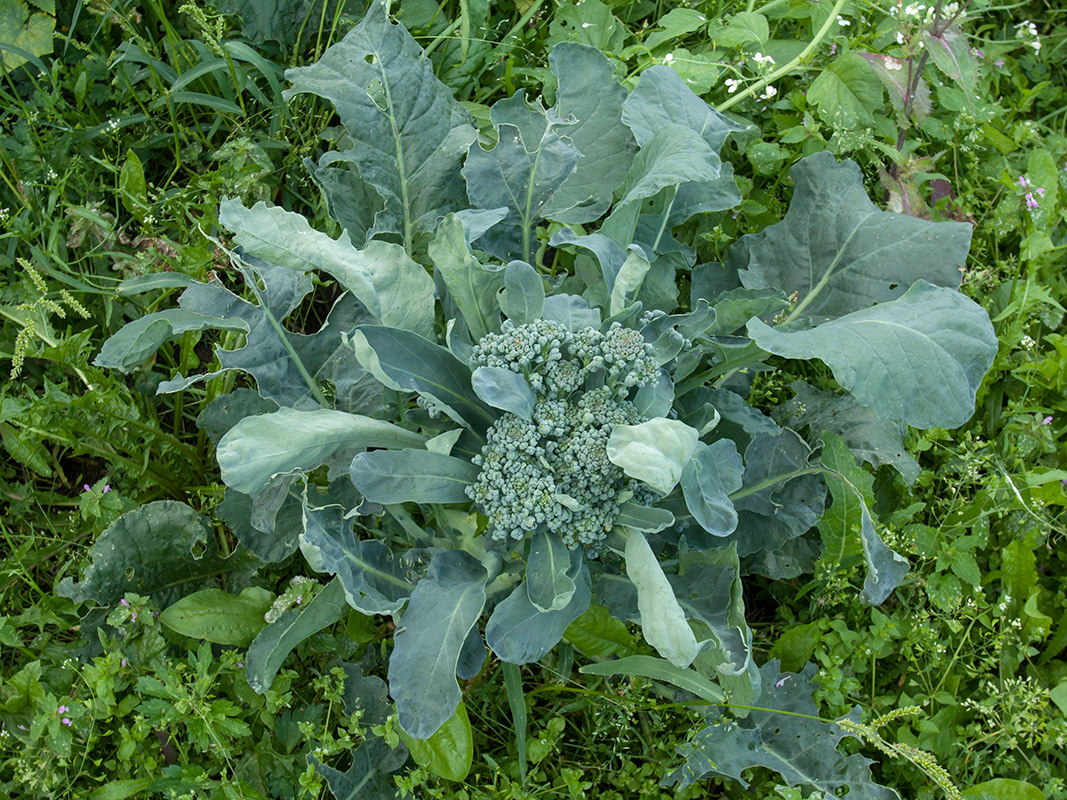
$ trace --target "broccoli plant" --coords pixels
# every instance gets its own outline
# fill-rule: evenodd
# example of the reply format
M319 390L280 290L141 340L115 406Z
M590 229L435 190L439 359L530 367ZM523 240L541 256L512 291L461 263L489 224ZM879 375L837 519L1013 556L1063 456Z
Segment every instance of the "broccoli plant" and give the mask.
M492 130L479 133L407 33L373 3L364 20L315 64L287 72L292 92L310 92L332 101L348 136L309 167L343 233L336 240L284 209L224 200L219 218L236 244L231 256L248 290L242 298L215 280L186 288L178 306L131 323L106 344L96 363L131 371L167 339L193 329L243 332L241 348L216 347L217 370L164 381L159 391L174 391L227 371L241 370L254 384L208 404L199 423L214 438L227 497L218 511L251 553L268 563L301 551L311 571L335 577L326 599L264 627L248 652L250 682L262 692L296 642L352 609L396 621L387 679L401 728L414 740L429 738L445 725L469 731L459 683L484 669L487 647L507 666L538 661L565 637L594 661L607 658L588 634L610 617L639 624L650 651L596 669L653 674L711 700L730 694L752 704L764 689L745 621L740 582L746 573L793 579L816 564L860 570L864 601L881 604L908 572L906 560L883 543L870 510L870 476L860 464L889 465L910 482L917 472L900 441L906 426L958 427L973 413L975 392L997 349L986 312L956 291L969 246L970 226L887 213L870 203L857 165L820 152L793 165L793 200L782 221L732 244L724 264L700 263L678 229L694 217L725 212L742 200L721 146L753 130L712 110L667 66L652 66L628 90L615 81L609 59L587 45L560 43L548 58L557 85L552 108L518 94L491 107ZM843 391L833 394L797 383L797 399L772 418L746 402L753 379L772 357L822 360ZM870 780L853 760L799 753L785 776L823 788ZM344 289L318 333L292 334L283 322L311 290L315 272ZM688 755L692 775L707 773L708 757L696 741ZM750 753L761 749L753 726Z

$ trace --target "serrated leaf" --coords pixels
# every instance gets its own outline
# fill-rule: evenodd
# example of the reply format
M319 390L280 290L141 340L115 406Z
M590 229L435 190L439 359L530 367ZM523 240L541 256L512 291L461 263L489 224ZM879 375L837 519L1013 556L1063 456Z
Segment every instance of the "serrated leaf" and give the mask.
M247 647L267 624L264 618L274 599L273 593L259 587L248 587L236 596L219 589L207 589L185 596L162 611L159 616L159 621L180 635L208 641L217 644Z
M937 34L923 29L922 38L928 52L939 69L962 88L972 108L976 98L977 83L979 75L979 62L972 53L970 43L966 35L956 23Z
M261 694L269 689L278 671L289 654L299 643L342 618L347 609L344 599L344 593L339 580L333 579L310 602L300 608L287 610L278 620L263 628L249 647L246 657L246 678L252 689Z
M746 289L770 288L799 293L790 318L807 316L817 323L900 297L916 280L923 279L939 286L958 288L961 268L967 259L972 226L954 222L934 223L914 217L877 210L867 196L859 167L852 161L836 162L833 156L823 151L800 161L791 168L796 189L784 219L756 234L746 235L728 251L727 265L739 269L739 276Z
M828 472L825 478L835 502L820 525L825 546L822 562L835 566L842 564L850 554L863 554L867 569L861 600L869 605L881 605L910 569L907 560L885 545L878 534L868 508L868 502L873 500L873 477L859 467L843 439L832 432L824 431L822 436L824 444L821 459Z
M359 415L324 409L309 411L282 408L272 413L244 418L220 439L216 453L224 482L233 489L248 494L254 494L266 486L274 475L314 469L328 460L367 447L420 447L426 439L421 435L386 422Z
M842 437L854 455L875 467L888 464L894 467L911 486L920 473L920 465L905 449L903 439L906 429L903 424L885 418L859 404L851 395L835 395L820 391L801 381L790 384L796 396L778 408L776 415L782 421L788 420L789 427L799 430L808 425L812 436L818 436L824 430L830 430Z
M431 229L440 217L466 205L459 175L460 162L476 135L468 114L433 73L433 67L406 29L389 21L384 4L372 2L363 20L314 64L285 71L293 86L283 94L287 99L296 93L310 92L332 101L352 143L352 158L361 177L377 191L386 205L375 217L374 233L399 232L407 246L416 232Z
M790 358L819 358L829 366L838 382L862 403L888 419L901 420L916 427L957 428L968 420L974 411L975 394L997 351L997 338L985 310L960 293L919 280L900 298L840 317L807 330L782 331L755 319L747 324L748 335L764 350Z
M456 680L456 668L463 643L480 616L485 602L486 570L472 557L461 550L439 552L431 562L427 576L416 585L395 634L388 675L390 692L396 704L400 726L415 739L428 739L452 716L460 700L461 692Z
M613 617L605 606L593 603L587 610L576 618L567 626L564 635L582 654L590 658L607 659L613 656L624 657L634 654L636 650L636 642L623 622Z
M72 577L63 578L56 586L56 593L77 603L89 601L108 606L116 602L128 591L151 596L165 607L183 594L200 587L207 578L226 571L227 561L219 556L210 521L187 505L174 501L154 501L124 514L102 532L87 554L91 562L77 583Z
M626 573L636 589L641 627L646 641L674 666L684 668L693 662L698 652L698 644L660 564L648 544L644 534L639 531L632 530L627 534L625 553Z
M749 767L763 766L778 772L790 786L800 786L836 797L839 787L866 800L900 800L896 791L872 782L869 766L871 762L859 754L842 756L835 747L847 733L838 724L819 721L817 709L811 698L813 687L810 682L816 667L810 663L801 674L780 674L776 660L760 669L763 690L759 703L761 710L751 710L745 719L737 722L723 720L718 709L705 714L710 724L679 750L687 758L684 764L669 775L664 782L685 788L709 773L730 777L747 787L740 774Z
M882 101L882 86L879 79L861 54L849 51L839 57L827 67L821 70L807 91L807 101L816 108L821 118L835 128L850 129L863 125L874 125L873 113L880 108Z
M246 253L271 263L304 272L320 270L334 278L357 298L381 325L410 330L425 337L432 336L434 321L434 282L422 266L413 261L399 245L377 240L370 240L363 249L355 249L346 230L337 240L312 228L303 216L277 207L269 207L261 202L248 209L237 199L227 198L221 202L219 221L234 234L234 239Z
M408 502L427 503L451 503L468 501L465 488L479 478L479 469L466 460L445 454L413 449L379 450L357 454L352 461L350 472L352 481L363 496L370 501L385 504Z

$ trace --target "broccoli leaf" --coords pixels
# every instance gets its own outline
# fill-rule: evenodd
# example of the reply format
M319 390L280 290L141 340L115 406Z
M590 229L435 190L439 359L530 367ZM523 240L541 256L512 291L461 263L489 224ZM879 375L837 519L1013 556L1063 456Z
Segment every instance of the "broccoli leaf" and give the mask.
M682 490L687 507L701 527L714 536L728 536L737 526L737 513L728 495L740 489L743 483L743 465L733 440L720 439L709 446L699 442L692 458L684 466L681 477Z
M468 501L465 488L477 479L479 470L468 461L445 454L415 449L379 450L357 454L351 462L350 476L357 489L370 501L385 504L408 502L429 503L451 503Z

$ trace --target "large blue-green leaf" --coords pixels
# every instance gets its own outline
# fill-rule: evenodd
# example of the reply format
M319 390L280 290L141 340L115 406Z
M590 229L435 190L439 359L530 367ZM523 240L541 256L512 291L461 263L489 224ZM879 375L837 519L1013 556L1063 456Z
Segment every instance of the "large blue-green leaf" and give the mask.
M317 163L308 157L303 160L304 166L320 188L326 201L329 216L342 226L355 246L361 247L366 243L369 232L373 230L375 217L385 207L381 197L359 174L357 167L342 153L332 151L323 154Z
M413 576L424 553L416 549L408 550L398 557L383 543L375 539L358 539L352 529L352 521L345 519L345 508L333 504L316 507L317 499L312 497L303 505L303 531L300 535L300 548L310 567L315 571L337 575L348 605L365 614L394 614L402 608L413 588Z
M573 144L548 127L543 110L528 109L530 117L536 117L538 110L544 122L537 132L536 120L524 125L525 131L511 122L497 123L498 141L494 148L488 151L476 144L472 146L462 170L471 204L484 209L503 207L510 209L507 218L488 232L482 240L487 250L505 261L518 258L530 262L537 246L533 231L544 216L546 206L554 194L574 171L581 154ZM527 142L524 137L540 132L540 137Z
M678 601L689 617L701 621L711 635L711 641L700 642L703 650L715 649L716 671L722 675L739 676L748 671L752 664L752 633L745 619L740 567L735 547L731 546L704 551L691 551L679 557L679 575L669 577Z
M335 800L394 800L397 792L396 785L387 768L392 760L392 751L384 739L370 739L364 741L352 751L352 763L345 773L318 761L310 752L307 756L307 762L314 766L316 772L323 776Z
M606 676L615 675L637 675L669 683L711 703L720 703L725 699L721 689L695 670L677 666L663 659L645 655L633 655L597 664L589 664L580 669L581 673Z
M675 666L683 668L688 667L698 654L698 643L676 598L672 587L643 533L635 530L627 532L625 551L626 573L636 589L641 628L645 639L662 656Z
M600 309L593 308L580 296L565 294L546 296L543 314L543 318L561 323L571 331L578 331L585 327L599 328L601 321Z
M729 439L720 439L709 445L699 443L693 456L683 469L681 477L681 485L686 505L698 523L708 532L715 536L728 536L737 526L737 514L728 496L742 487L744 469L741 457L737 452L734 442Z
M803 159L792 168L795 192L784 220L756 234L747 235L729 250L726 264L738 269L744 287L780 289L799 296L789 318L809 317L818 323L901 297L915 281L922 279L939 286L957 288L969 249L971 225L957 222L934 222L877 209L867 197L860 168L852 161L837 163L832 155L825 151Z
M396 632L388 672L390 692L396 703L400 726L415 739L427 739L453 715L462 695L456 679L456 669L462 647L472 627L476 624L484 605L487 573L478 561L464 551L452 550L439 553L431 561L427 575L416 585Z
M557 611L568 605L576 590L576 585L571 573L571 552L557 535L543 531L534 533L527 562L526 582L529 599L535 608L540 612Z
M907 429L902 423L888 419L861 405L850 395L836 395L820 391L802 381L794 381L790 387L795 393L794 398L776 409L776 418L788 421L789 427L798 430L807 425L810 429L809 441L814 442L823 430L829 430L841 436L855 456L875 467L888 464L894 467L910 486L920 474L920 465L905 448L903 438Z
M869 510L868 502L873 502L873 477L859 467L843 439L835 433L824 431L821 461L827 471L825 478L834 501L824 515L819 525L824 545L821 562L832 567L838 567L846 563L850 556L863 555L867 570L861 600L872 605L881 605L910 569L907 560L886 546L878 534Z
M186 332L212 329L238 331L246 334L250 327L245 319L217 317L182 308L175 308L148 314L125 325L105 342L93 362L95 366L116 369L127 373L139 366L166 342L175 339Z
M539 273L531 265L521 261L513 261L508 264L505 271L505 290L502 301L502 306L508 318L516 325L523 325L540 319L544 308L545 296L544 283Z
M309 602L298 609L291 609L283 613L280 618L263 629L249 647L246 658L246 678L250 686L258 693L266 692L287 657L298 644L341 618L347 610L340 581L334 579Z
M464 489L478 478L479 469L467 460L440 453L414 449L378 450L357 454L352 461L350 472L352 481L363 496L370 501L385 504L408 502L429 503L443 503L464 502L468 500Z
M538 610L530 600L528 587L525 582L516 587L508 597L496 606L486 626L486 639L493 652L506 663L521 665L537 661L548 653L562 638L569 625L589 608L591 596L589 574L580 550L571 551L569 576L575 588L567 604L558 610L548 611Z
M626 125L631 128L639 144L643 145L653 137L656 131L666 123L684 126L699 134L717 155L730 133L743 131L752 127L734 122L717 112L694 93L670 67L656 65L643 71L637 85L625 102L622 117Z
M376 215L374 232L398 232L408 246L416 232L431 229L439 217L466 205L459 173L461 160L476 135L468 114L452 96L452 92L434 77L432 64L404 27L390 23L383 3L372 1L364 19L338 43L330 47L315 64L285 72L294 87L284 93L286 98L304 91L332 100L352 142L351 156L362 178L380 194L386 207Z
M748 784L741 776L744 770L754 766L763 766L778 772L790 786L801 786L836 797L839 789L864 800L899 800L899 795L892 789L872 783L869 766L872 762L858 754L844 756L835 747L847 733L840 725L821 721L812 696L815 665L809 664L801 674L781 674L776 660L760 669L763 691L759 703L760 709L750 711L745 720L725 721L717 708L706 713L709 725L679 749L686 761L666 778L667 783L688 787L704 776L714 774L733 778L747 788ZM858 720L857 708L849 717Z
M360 415L324 409L309 412L283 408L270 414L247 417L228 431L219 442L217 456L224 482L233 489L251 495L266 487L274 475L313 469L331 459L350 457L356 450L369 447L422 447L426 437L387 422Z
M496 265L482 265L470 250L471 228L456 214L448 214L438 226L434 238L428 245L428 254L435 265L435 273L444 283L451 297L461 313L473 340L478 341L488 333L498 332L500 324L500 316L496 293L504 284L504 270Z
M557 132L569 139L581 153L575 170L551 198L544 210L544 217L572 224L582 224L599 219L611 203L613 191L621 185L626 176L632 156L636 150L632 134L621 122L622 109L628 93L615 81L613 63L595 48L575 43L560 43L549 54L549 69L557 78L556 104L548 113Z
M183 594L200 588L207 579L232 567L219 554L209 519L185 504L174 501L155 501L125 513L103 531L87 553L90 563L77 582L71 577L65 577L56 585L56 593L77 603L89 601L108 606L116 602L127 592L153 596L162 606L167 606Z
M246 253L269 262L303 272L321 270L334 278L357 298L382 325L410 330L426 337L432 336L434 320L434 287L432 279L423 267L412 260L399 245L378 240L370 240L363 249L356 249L346 231L337 240L312 228L302 215L259 202L247 210L239 199L223 199L220 208L219 222L234 234L234 239Z
M973 413L976 392L997 351L997 338L985 310L960 293L919 280L902 297L834 319L807 330L788 331L772 328L756 318L747 323L748 333L761 349L790 358L819 358L830 367L839 383L867 406L883 416L919 427L955 428L966 422Z
M536 402L536 397L532 388L523 376L508 369L499 367L479 367L472 373L472 387L476 395L489 406L514 414L524 419L531 420Z
M479 433L484 432L496 418L496 414L475 396L471 388L471 369L448 350L409 331L383 327L363 325L356 329L350 337L350 342L361 364L386 386L398 391L415 391L433 403L455 421Z

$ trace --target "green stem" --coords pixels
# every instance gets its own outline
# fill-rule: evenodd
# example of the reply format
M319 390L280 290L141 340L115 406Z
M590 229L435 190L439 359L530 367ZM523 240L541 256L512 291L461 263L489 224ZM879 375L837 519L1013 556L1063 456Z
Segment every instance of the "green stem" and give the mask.
M742 100L753 95L799 66L822 42L836 23L836 18L848 0L837 0L827 18L816 34L812 41L803 49L799 55L780 68L760 79L755 83L734 95L718 106L716 110L722 113Z

